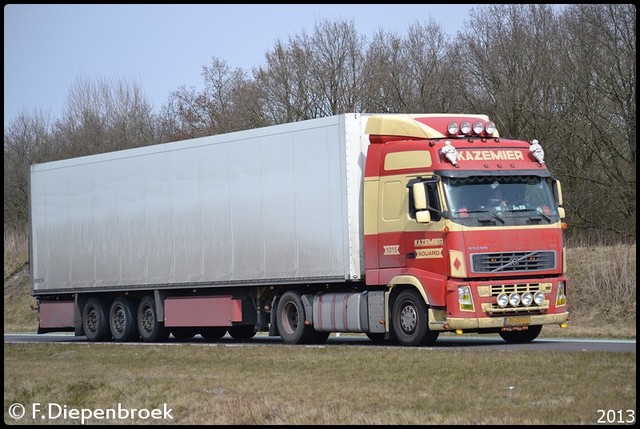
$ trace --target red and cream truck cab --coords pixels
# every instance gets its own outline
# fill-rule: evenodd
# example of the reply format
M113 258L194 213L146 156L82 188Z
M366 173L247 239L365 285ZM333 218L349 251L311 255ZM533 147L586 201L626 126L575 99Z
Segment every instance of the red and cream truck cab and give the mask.
M508 342L527 342L535 339L545 324L565 325L569 317L566 298L567 287L565 249L563 238L564 214L560 184L551 175L544 160L544 151L536 139L529 142L501 138L494 123L485 115L456 115L422 114L418 115L383 115L370 117L365 131L370 137L364 181L364 218L366 281L367 285L389 285L393 303L390 308L390 323L397 339L404 344L430 343L443 331L497 333Z

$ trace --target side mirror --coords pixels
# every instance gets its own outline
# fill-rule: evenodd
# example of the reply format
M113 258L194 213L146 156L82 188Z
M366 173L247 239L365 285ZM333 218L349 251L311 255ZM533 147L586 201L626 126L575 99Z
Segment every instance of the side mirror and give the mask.
M416 212L416 221L419 223L427 223L431 222L431 216L429 211L427 210L424 210Z
M427 209L427 196L424 182L417 182L412 185L412 190L414 202L415 209L418 211L425 210Z
M425 186L425 182L417 182L412 185L412 191L413 195L414 205L416 209L416 221L419 223L427 223L431 222L431 216L429 211L427 210L428 206L427 195Z

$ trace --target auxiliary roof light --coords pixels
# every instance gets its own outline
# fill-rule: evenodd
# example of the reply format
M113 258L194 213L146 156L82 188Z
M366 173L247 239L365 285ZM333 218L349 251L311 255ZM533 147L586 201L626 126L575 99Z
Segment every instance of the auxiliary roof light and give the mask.
M495 123L491 121L488 121L485 126L486 133L491 136L492 135L495 133L496 129Z
M474 133L480 135L484 129L484 126L482 122L480 121L475 121L473 125L473 129Z
M458 129L458 124L454 121L450 121L447 127L449 134L453 135L457 134L459 127Z

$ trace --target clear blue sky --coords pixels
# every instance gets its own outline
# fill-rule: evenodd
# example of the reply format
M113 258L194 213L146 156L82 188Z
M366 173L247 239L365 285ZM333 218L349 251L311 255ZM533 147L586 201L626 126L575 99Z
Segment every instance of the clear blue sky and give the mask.
M379 29L404 35L410 25L417 22L426 23L432 18L453 36L468 19L468 13L476 5L468 4L376 5L334 4L286 5L282 4L138 5L114 4L66 4L60 5L10 4L4 6L4 127L21 112L31 114L37 110L51 115L52 120L61 118L69 90L78 79L107 79L115 81L133 81L142 89L157 113L171 92L183 86L203 88L202 67L209 65L213 56L225 61L229 66L250 72L252 68L263 65L265 53L271 50L278 39L284 42L303 31L311 32L317 21L353 20L358 32L369 39Z

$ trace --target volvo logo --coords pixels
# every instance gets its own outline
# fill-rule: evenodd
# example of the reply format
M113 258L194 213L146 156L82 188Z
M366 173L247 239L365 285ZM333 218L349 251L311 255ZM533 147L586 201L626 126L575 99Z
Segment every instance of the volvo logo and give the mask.
M511 258L511 259L507 265L515 267L519 265L519 259L515 257Z

